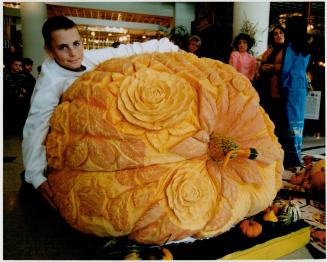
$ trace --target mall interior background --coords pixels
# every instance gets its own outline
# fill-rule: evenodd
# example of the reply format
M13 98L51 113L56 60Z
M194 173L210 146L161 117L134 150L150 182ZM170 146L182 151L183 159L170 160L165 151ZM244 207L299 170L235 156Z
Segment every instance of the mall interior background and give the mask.
M320 120L306 120L305 133L312 135L319 132L322 137L325 131L325 55L324 50L325 44L324 40L325 30L325 1L317 2L261 2L257 3L237 2L37 2L30 3L8 2L3 2L3 38L4 66L8 66L8 60L12 51L24 57L31 57L34 63L32 74L37 77L37 66L41 64L45 57L41 32L42 25L47 17L60 14L70 17L79 27L86 48L98 48L111 46L113 42L130 43L136 41L140 42L155 38L170 36L174 33L179 37L196 34L203 40L200 55L226 62L232 49L231 43L233 39L239 32L244 23L248 20L256 33L256 45L254 49L254 56L260 56L269 44L269 33L275 24L284 24L287 17L294 15L302 15L307 17L310 40L314 48L314 71L312 83L314 90L322 92L322 99L320 109Z

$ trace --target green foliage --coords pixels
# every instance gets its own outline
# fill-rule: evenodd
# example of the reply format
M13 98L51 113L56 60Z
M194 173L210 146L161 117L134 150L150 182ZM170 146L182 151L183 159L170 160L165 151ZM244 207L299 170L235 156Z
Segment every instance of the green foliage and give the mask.
M187 41L190 35L188 31L185 26L180 25L172 29L168 36L170 40L181 48L183 48Z
M244 33L248 35L255 40L256 38L256 34L258 30L257 29L258 23L255 24L251 22L248 18L246 18L243 23L243 25L240 30L241 33Z

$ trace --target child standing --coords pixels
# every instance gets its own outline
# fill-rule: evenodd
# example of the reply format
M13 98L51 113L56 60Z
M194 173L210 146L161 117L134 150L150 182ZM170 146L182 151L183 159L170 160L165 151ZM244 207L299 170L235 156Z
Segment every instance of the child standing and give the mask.
M229 60L229 64L233 66L236 70L244 75L251 81L253 81L256 70L256 61L255 57L254 57L248 53L254 44L254 40L248 35L244 33L240 33L233 41L233 45L236 50L231 53Z

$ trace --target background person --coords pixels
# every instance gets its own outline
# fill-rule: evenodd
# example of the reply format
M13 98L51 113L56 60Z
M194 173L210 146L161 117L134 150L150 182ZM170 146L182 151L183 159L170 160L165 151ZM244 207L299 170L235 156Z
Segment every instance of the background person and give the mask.
M301 16L292 16L286 22L286 32L288 39L288 43L285 52L284 60L280 75L281 91L283 116L282 120L282 132L281 143L285 153L284 160L285 169L292 166L299 166L301 163L301 155L305 111L306 107L306 98L308 85L306 72L310 58L310 46L307 40L307 28L306 19Z
M4 131L9 132L20 133L22 130L22 118L21 113L23 102L27 92L26 83L26 77L22 70L22 59L17 56L12 56L10 63L10 67L8 71L4 75L3 82L3 86L4 114L3 112L4 120Z
M285 29L280 25L276 25L272 32L272 47L269 48L264 52L259 70L259 75L258 90L262 106L268 114L271 119L275 125L275 134L280 138L280 128L281 108L280 87L280 83L279 78L282 65L283 58L283 54L285 47Z
M201 39L200 37L196 35L193 35L189 37L187 41L187 49L186 51L194 54L198 54L199 52L199 50L201 46Z
M248 35L244 33L241 33L237 36L236 36L233 42L233 47L237 50L235 51L234 51L230 54L229 63L231 65L239 72L246 76L251 82L254 78L256 70L256 61L255 57L254 57L248 53L251 49L254 44L254 40Z

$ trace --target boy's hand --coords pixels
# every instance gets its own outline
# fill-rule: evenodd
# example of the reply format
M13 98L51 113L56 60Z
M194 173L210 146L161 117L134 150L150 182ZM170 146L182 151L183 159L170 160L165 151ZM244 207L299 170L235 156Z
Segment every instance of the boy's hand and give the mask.
M41 194L42 196L50 205L52 207L55 209L57 209L57 208L53 200L54 194L51 189L47 181L43 182L37 189Z

